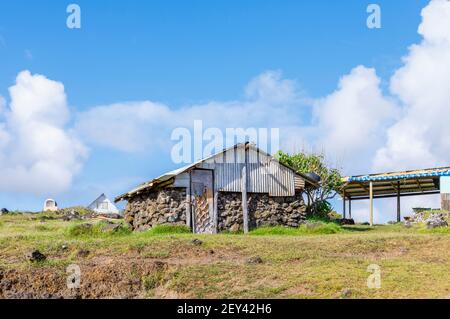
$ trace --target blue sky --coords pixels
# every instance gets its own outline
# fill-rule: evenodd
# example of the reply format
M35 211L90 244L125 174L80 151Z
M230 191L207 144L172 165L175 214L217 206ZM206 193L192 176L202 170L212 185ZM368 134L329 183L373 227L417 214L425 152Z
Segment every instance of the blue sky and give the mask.
M68 1L15 1L0 2L0 94L9 104L11 100L8 88L14 85L19 72L26 70L63 84L71 116L65 126L66 131L77 130L79 118L97 107L136 101L149 101L162 104L173 111L217 101L221 103L247 101L245 88L251 80L268 71L280 72L280 78L295 82L295 88L304 99L292 107L293 112L299 112L298 121L311 126L314 121L314 109L298 110L305 100L322 100L339 89L338 81L359 65L375 69L380 91L390 100L401 100L401 94L391 94L392 86L391 79L397 70L403 66L402 57L407 55L412 44L421 42L422 36L417 31L422 20L421 11L430 2L425 0L367 1L255 1L75 1L81 8L82 27L78 31L66 28ZM111 146L111 142L90 143L89 134L79 138L88 150L69 186L61 192L52 190L47 192L7 191L0 192L0 206L32 210L39 209L45 196L57 197L62 205L87 204L103 191L112 197L177 165L170 162L170 148L153 146L138 152L129 152ZM369 3L378 3L382 9L382 28L374 30L366 28L366 8ZM376 169L365 157L353 160L359 172ZM145 131L141 134L155 134L144 138L158 139L158 131ZM352 173L351 165L343 165L346 172ZM386 125L393 124L397 119L386 119ZM428 162L432 167L442 156ZM271 125L266 120L254 125ZM406 107L402 101L399 109ZM308 132L302 139L309 139Z

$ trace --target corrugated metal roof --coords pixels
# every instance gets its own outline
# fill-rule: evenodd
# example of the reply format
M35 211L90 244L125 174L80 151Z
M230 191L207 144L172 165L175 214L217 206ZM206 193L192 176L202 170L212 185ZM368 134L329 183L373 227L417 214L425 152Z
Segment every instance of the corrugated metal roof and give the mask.
M406 179L410 178L415 179L413 178L429 177L446 176L450 176L450 167L445 167L441 168L436 168L416 170L399 172L384 173L378 174L374 174L354 176L344 177L343 180L345 182L360 181L374 181L391 180Z
M440 191L440 176L450 176L450 167L442 167L438 168L422 169L406 171L383 173L343 177L344 186L339 190L340 196L348 198L366 198L369 193L369 184L372 183L373 189L373 195L384 196L390 196L422 194L434 194Z
M148 182L142 184L137 187L126 193L116 197L115 200L116 202L124 199L129 196L144 190L146 190L171 179L172 178L189 170L201 164L209 161L219 155L236 148L250 147L262 154L266 156L274 159L273 156L263 151L256 147L256 145L249 143L240 143L228 148L227 148L215 154L185 166L172 171L166 173ZM306 175L297 172L292 168L284 164L280 163L282 167L291 170L295 174L300 176L307 181L312 185L316 185L317 183ZM239 178L235 178L227 182L231 184L226 188L234 189L238 189L240 186ZM237 169L235 164L233 167L236 170L235 175L240 177L240 170ZM222 171L226 166L227 165L222 165ZM235 155L238 156L239 152Z

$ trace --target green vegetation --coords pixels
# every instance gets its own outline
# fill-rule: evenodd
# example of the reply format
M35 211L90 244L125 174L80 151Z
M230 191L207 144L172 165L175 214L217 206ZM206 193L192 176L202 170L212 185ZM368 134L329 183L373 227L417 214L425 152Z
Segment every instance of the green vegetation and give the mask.
M302 153L290 154L279 151L276 156L279 161L284 164L291 167L299 173L314 173L320 176L320 187L306 187L305 192L307 196L307 210L309 215L326 216L332 211L332 207L328 201L336 196L336 191L342 186L341 175L340 171L338 169L329 167L328 163L326 163L324 155L320 154L312 154Z
M152 228L147 231L146 232L147 235L155 235L174 234L187 234L191 233L191 230L187 227L183 225L159 225Z
M300 227L296 228L292 228L280 226L270 227L261 227L254 230L249 233L252 235L292 235L290 236L313 234L335 234L341 232L342 228L338 225L334 223L321 223L319 221L317 226L309 227L305 225L301 225Z
M82 285L90 285L93 296L111 297L132 295L133 291L142 291L143 297L170 298L381 298L450 298L450 256L448 248L450 244L449 228L439 228L428 231L424 225L415 224L409 229L400 224L368 226L340 226L334 223L311 220L309 228L303 225L299 228L265 227L253 230L250 234L193 235L183 226L159 226L145 232L132 232L125 226L113 232L106 231L111 225L104 222L86 221L39 220L33 215L2 215L0 219L0 267L7 277L7 270L13 270L14 280L23 278L24 287L33 287L44 292L51 286L51 282L27 284L30 280L55 276L63 276L59 282L65 285L66 267L71 264L78 264L83 272ZM366 284L368 275L367 268L371 264L380 265L382 273L382 287L378 289L368 289ZM48 257L44 262L31 263L26 256L36 249ZM88 222L94 224L90 230L76 230L78 226ZM112 295L94 295L102 287ZM262 263L249 263L248 259L259 257ZM192 239L199 239L202 244L194 244ZM52 287L52 293L64 288ZM129 284L134 286L133 290L127 291ZM156 261L163 266L154 267ZM34 277L29 274L38 273Z

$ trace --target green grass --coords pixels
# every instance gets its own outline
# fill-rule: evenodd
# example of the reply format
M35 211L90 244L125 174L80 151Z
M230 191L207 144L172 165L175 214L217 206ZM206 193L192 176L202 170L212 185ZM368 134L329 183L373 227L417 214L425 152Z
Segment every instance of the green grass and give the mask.
M75 237L85 237L90 238L103 237L114 236L127 235L131 233L131 229L127 226L121 225L116 231L112 232L107 232L107 223L102 221L101 222L97 222L93 224L85 222L73 224L67 228L67 232L68 236ZM83 225L89 225L89 224L93 226L89 227L83 227Z
M105 222L88 221L34 220L34 215L5 215L0 217L0 268L13 269L18 273L29 274L31 269L64 274L67 265L74 263L79 264L86 278L93 278L92 267L102 262L113 267L121 275L107 280L122 280L128 278L142 283L143 295L149 297L226 298L341 298L343 289L351 289L351 298L450 298L450 255L449 251L450 243L449 228L426 229L425 225L415 225L409 229L401 225L351 226L340 226L334 223L323 223L316 228L263 227L244 234L193 235L186 227L162 225L143 232L132 232L126 227L115 233L104 232ZM382 289L372 290L367 288L366 283L368 275L367 268L371 264L380 265L382 272ZM141 265L151 265L155 260L167 263L167 269L140 273L134 269ZM31 263L24 257L35 248L47 256L47 260L41 263ZM87 222L95 224L90 231L76 231L76 226ZM248 264L248 258L259 256L264 263L258 264ZM89 250L90 254L84 259L76 255L81 250ZM198 246L191 244L195 237L204 243ZM94 287L105 282L88 282ZM62 245L68 246L67 250L61 250Z
M188 234L192 233L190 229L188 227L181 225L158 225L146 231L145 234L148 235L152 236L159 235L182 234Z
M335 234L340 232L344 229L338 225L334 223L319 223L321 225L313 228L309 228L305 225L301 225L300 227L296 228L285 227L281 226L269 227L261 227L251 231L250 234L253 235L287 235L294 236L314 234Z

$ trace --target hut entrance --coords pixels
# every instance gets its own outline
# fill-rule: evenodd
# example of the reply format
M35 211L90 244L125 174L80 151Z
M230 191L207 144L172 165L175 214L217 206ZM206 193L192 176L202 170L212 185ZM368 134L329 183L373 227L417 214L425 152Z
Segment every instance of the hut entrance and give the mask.
M213 233L213 207L214 209L213 200L213 170L201 170L197 169L192 171L192 194L193 198L192 202L193 212L193 228L195 233Z

